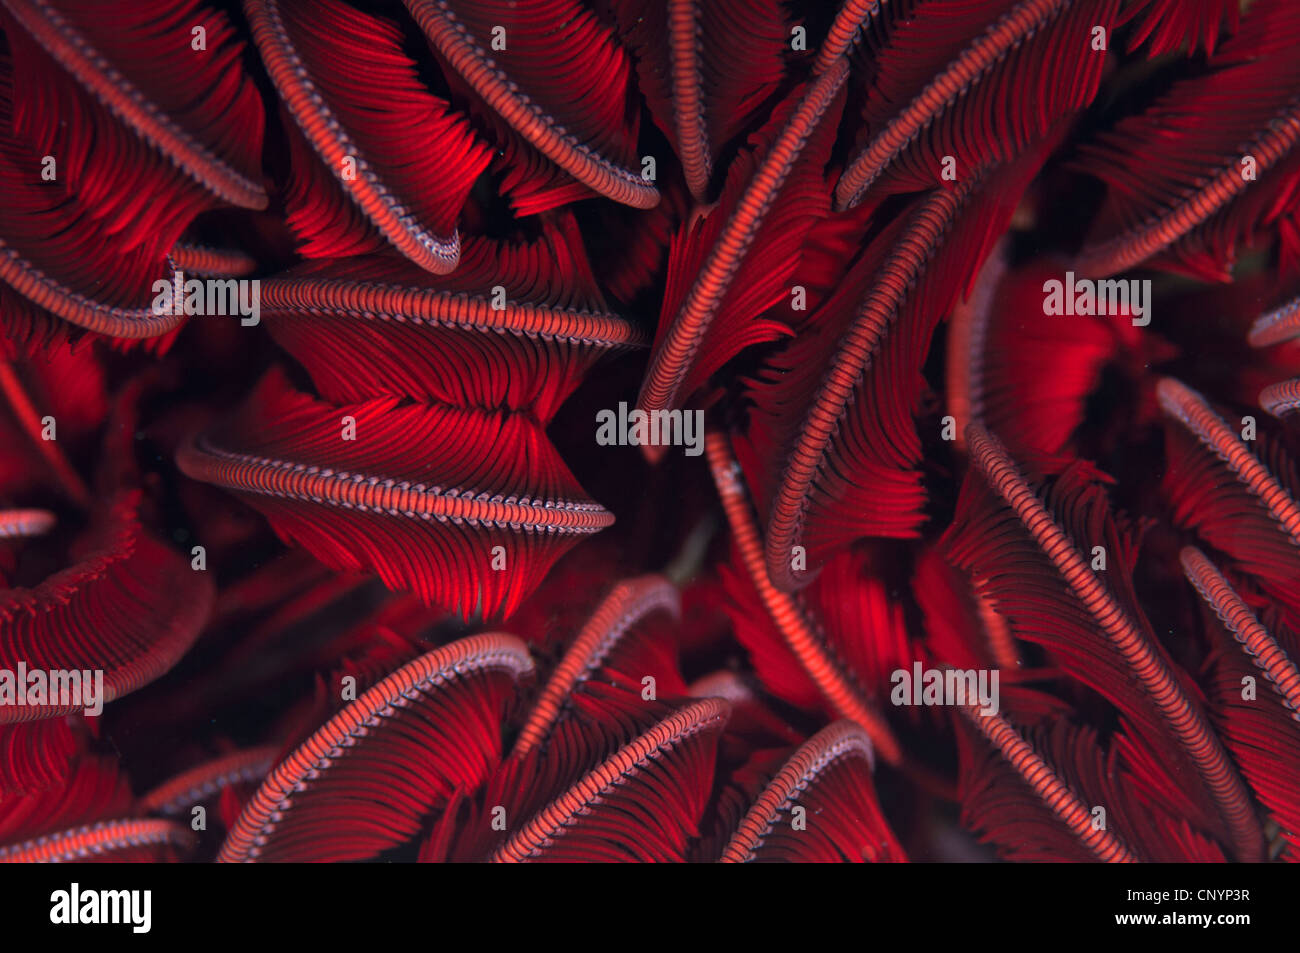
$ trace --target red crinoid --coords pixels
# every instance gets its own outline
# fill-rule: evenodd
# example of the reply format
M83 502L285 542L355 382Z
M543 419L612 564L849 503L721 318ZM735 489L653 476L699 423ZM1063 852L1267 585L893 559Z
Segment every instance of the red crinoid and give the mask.
M0 860L434 861L1259 861L1300 859L1300 347L1300 9L1290 0L848 0L836 5L763 0L146 0L0 0Z

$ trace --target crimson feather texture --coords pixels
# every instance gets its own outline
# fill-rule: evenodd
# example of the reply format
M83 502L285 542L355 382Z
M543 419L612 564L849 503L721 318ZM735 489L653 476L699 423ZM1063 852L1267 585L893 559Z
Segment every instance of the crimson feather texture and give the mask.
M1160 791L1146 790L1141 778L1125 763L1120 745L1104 746L1093 729L1063 718L1020 732L1003 717L983 719L991 725L979 732L963 721L958 726L959 781L963 824L979 833L982 841L993 845L1002 859L1023 862L1160 862L1187 861L1224 863L1222 848L1161 801ZM997 742L983 735L985 729Z
M406 404L394 396L335 407L293 389L281 371L272 370L232 421L180 449L177 462L188 475L233 490L266 515L277 532L335 569L375 571L388 587L413 591L426 601L470 618L507 615L539 582L555 560L578 540L613 523L613 517L583 493L534 419L525 414Z
M1259 800L1277 822L1285 845L1283 857L1292 862L1300 862L1300 808L1294 794L1300 784L1300 721L1245 648L1232 640L1232 634L1206 611L1206 625L1213 645L1208 689L1210 709L1226 747L1231 752ZM1290 661L1300 657L1300 640L1275 609L1270 609L1261 617L1265 628Z
M167 254L195 215L225 202L260 209L267 201L259 178L263 119L260 97L240 61L243 47L224 14L188 0L123 10L97 3L50 4L31 0L11 0L0 20L8 41L0 79L0 169L8 196L0 237L11 253L0 268L0 278L35 304L76 326L122 338L156 337L177 326L179 317L155 314L147 305L153 283L169 275ZM116 249L113 267L105 266L104 247ZM20 323L20 339L41 333Z
M921 295L906 302L894 297L901 288L887 268L878 271L868 258L863 263L873 283L851 308L855 314L844 331L834 321L844 302L837 296L826 303L831 310L814 329L773 360L763 374L771 393L751 392L751 397L769 413L753 417L754 427L772 429L761 440L785 449L766 457L779 463L780 472L766 478L768 499L766 545L768 572L779 587L791 590L801 574L794 570L794 546L802 546L810 572L815 572L835 551L863 537L915 536L924 517L925 494L920 473L921 444L912 419L926 385L918 372L931 335L947 306L926 290L933 288L942 298L953 295L955 284L917 282L910 287ZM951 220L961 200L941 191L935 198L954 203L946 213L926 203L910 223ZM913 250L911 228L902 234L889 265L895 265ZM881 237L886 252L893 233Z
M37 406L55 416L60 425L59 438L75 445L92 442L112 410L110 403L107 363L92 347L65 346L46 348L19 367L15 366L16 375L25 383Z
M1016 638L1041 645L1067 674L1113 704L1134 747L1159 756L1135 754L1151 789L1158 792L1166 809L1213 837L1232 836L1235 852L1254 857L1259 837L1240 781L1206 723L1194 685L1155 638L1138 603L1131 576L1136 557L1136 539L1131 528L1115 521L1097 472L1081 461L1070 465L1036 495L1023 478L997 463L998 449L983 435L971 448L1001 500L986 487L985 478L973 472L962 489L956 516L941 545L948 559L973 577L977 591L989 598ZM1179 782L1200 771L1204 786ZM1078 704L1091 706L1086 696L1078 695ZM1002 500L1015 502L1011 509L998 505ZM1104 572L1088 568L1105 564Z
M208 618L215 593L208 577L190 567L189 561L150 535L139 522L140 494L129 491L111 503L72 550L72 564L30 589L10 589L0 592L0 662L11 671L22 661L29 670L62 671L103 670L104 702L110 702L145 685L169 670L191 646ZM85 705L53 702L31 706L0 705L0 722L25 721L80 711Z
M1003 679L1016 675L1022 664L1020 652L1006 620L996 609L989 598L980 594L969 576L955 568L943 555L937 546L929 546L917 560L912 585L913 593L923 618L926 650L936 659L959 669L998 668Z
M469 637L415 659L363 693L317 731L273 771L245 809L221 851L220 861L342 861L372 857L414 835L433 812L447 804L459 790L481 785L502 756L501 724L514 704L519 682L532 676L533 664L524 645L512 636L489 634Z
M262 317L278 343L305 365L323 396L340 404L388 394L481 409L526 410L547 422L599 358L646 347L648 337L632 323L607 311L584 256L558 230L548 230L536 243L513 244L471 238L456 273L437 279L399 261L377 258L311 263L262 283Z
M545 748L531 748L507 760L485 786L451 807L433 827L421 852L422 861L565 862L682 862L688 859L712 790L716 746L727 707L723 700L648 701L623 687L591 680L573 696L573 708L556 727Z
M56 832L0 849L0 863L179 863L192 852L195 838L188 828L170 820L162 819L125 817L100 821L64 831Z
M991 320L991 302L1007 274L1011 244L1011 234L1004 234L995 243L981 268L976 272L966 294L955 303L950 319L946 343L944 405L955 427L954 442L959 453L966 453L965 430L972 422L982 421L984 413L982 401L986 384L984 371L985 347Z
M827 644L816 620L810 617L798 597L778 590L767 576L758 531L741 478L742 471L732 455L725 436L715 431L706 436L706 451L712 476L729 523L736 561L744 568L766 614L806 675L815 685L824 705L838 716L858 723L867 733L885 760L894 765L901 759L901 750L886 721L864 695L852 672L847 671ZM767 648L770 660L778 663L781 653ZM758 627L755 633L765 639L764 627ZM796 679L791 686L800 687L803 680Z
M1221 37L1235 32L1239 28L1242 3L1238 0L1130 0L1120 18L1119 25L1134 23L1128 42L1129 51L1135 50L1146 44L1148 56L1157 57L1176 52L1185 52L1189 57L1201 51L1212 55Z
M718 779L702 829L691 856L693 862L722 862L725 848L736 836L742 822L765 789L806 736L790 729L747 680L733 672L719 671L692 684L692 697L724 697L732 707L732 713L718 745Z
M197 716L219 696L223 703L243 703L249 695L286 676L292 652L287 646L292 643L296 649L303 644L302 633L322 631L330 610L337 610L337 603L369 585L381 590L381 586L363 577L333 573L302 550L295 549L267 562L221 593L211 624L214 630L222 631L236 628L240 636L232 640L220 661L204 667L201 677L191 681L182 689L160 694L159 703L178 723ZM208 535L203 536L210 560L220 558ZM263 605L264 592L275 594L275 606Z
M491 634L468 637L406 664L338 713L275 770L246 808L222 851L223 860L356 859L405 843L431 819L421 859L563 860L567 859L684 860L713 786L713 743L725 717L726 703L712 700L674 704L645 700L636 677L653 670L668 691L684 687L670 662L655 661L656 648L630 635L658 614L675 610L676 594L664 580L648 577L615 586L595 611L538 696L511 756L503 762L502 737L533 666L522 644L511 636ZM398 764L399 793L394 795L390 784ZM323 839L310 832L326 828L335 836ZM385 785L366 787L374 776L385 777ZM504 830L497 822L500 811L508 821Z
M75 758L65 782L57 791L45 791L6 798L0 802L0 844L11 844L20 839L25 840L110 816L129 813L132 798L126 776L119 770L115 759L91 754L82 750Z
M297 128L290 131L291 178L286 191L288 223L301 240L303 253L313 257L395 250L422 269L440 274L453 270L459 261L460 245L456 222L473 186L490 161L490 149L476 137L466 120L424 85L415 62L403 50L404 36L398 24L334 0L319 3L249 0L247 7L257 46Z
M187 213L169 224L157 222L145 234L147 239L128 246L116 239L114 223L104 219L98 203L79 194L66 168L64 176L49 180L42 177L43 155L26 140L13 134L16 64L12 57L0 52L0 178L4 183L6 200L0 207L0 280L34 305L69 323L99 333L135 338L155 336L175 328L181 319L170 314L156 315L151 310L153 282L169 275L166 254L193 213ZM49 333L39 329L40 320L34 315L18 313L18 331L25 339ZM105 247L120 248L110 264L100 252ZM143 186L134 192L138 199L155 193ZM147 148L132 139L127 147ZM159 204L165 215L168 202Z
M894 248L899 246L909 224L917 217L915 207L912 215L899 215L882 228L861 236L862 250L834 288L830 289L796 335L780 351L767 358L751 378L746 380L746 396L752 404L747 432L737 442L737 453L744 462L752 461L750 482L758 512L769 515L784 472L766 462L783 460L788 449L801 437L811 404L824 384L828 366L840 349L840 332L853 325L854 315L860 311ZM887 496L903 496L904 492L892 493L893 487L877 484L878 492ZM886 440L877 453L882 456L892 453L894 442ZM904 513L917 507L915 500L911 507L890 506L890 513L902 509ZM915 484L915 474L908 473L906 483ZM915 497L920 488L908 487Z
M589 680L598 676L616 682L630 679L638 684L648 675L658 691L668 695L684 695L686 688L675 668L656 658L667 639L648 625L651 619L665 616L676 622L680 614L680 596L665 578L651 575L617 583L596 607L555 666L545 686L534 701L511 754L516 758L545 743L563 708L572 704L572 696Z
M1299 14L1282 0L843 0L832 8L774 0L160 0L0 0L0 445L0 628L0 667L104 668L113 700L106 719L84 718L71 706L1 706L0 745L0 860L502 861L883 861L971 856L980 837L1004 860L1250 860L1298 858L1300 484L1295 307L1247 324L1261 305L1293 298L1300 273ZM639 350L650 347L638 410L706 409L705 461L592 450L589 412L625 399ZM1200 318L1136 327L1128 315L1045 315L1045 281L1148 265L1178 274L1153 281L1154 314ZM259 280L266 332L154 311L156 282L179 274ZM999 707L885 704L913 666L1000 672ZM210 831L192 838L185 815L204 804ZM1208 396L1151 371L1173 365ZM1192 590L1169 572L1179 548Z
M1097 92L1106 55L1105 38L1117 16L1119 0L910 0L886 6L882 19L868 31L872 73L863 113L866 134L836 187L837 208L859 204L871 187L876 194L928 188L939 176L947 159L955 160L954 173L961 178L991 163L1008 160L1091 103ZM1099 48L1096 29L1103 31Z
M698 770L678 776L679 793L658 801L654 808L617 807L627 799L644 800L643 788L660 770L672 772L684 756L661 750L647 757L665 762L645 779L637 766L622 765L623 778L612 782L613 788L631 787L625 792L610 792L560 824L560 829L524 847L528 829L539 829L591 795L584 783L616 760L620 751L675 718L689 704L666 629L676 625L678 592L662 577L646 576L615 583L577 631L523 717L511 755L480 791L469 792L434 824L421 850L421 860L550 860L579 859L685 861L711 790L712 758L696 744L712 745L712 729L691 741L689 731L666 745L696 751ZM654 810L653 821L643 811Z
M148 242L157 216L191 216L217 201L257 210L266 206L260 167L264 121L262 101L242 61L245 46L226 14L198 0L160 0L146 4L106 4L93 0L6 0L6 31L16 68L14 133L60 159L62 175L128 247Z
M95 437L108 410L104 370L90 347L74 348L64 341L51 345L27 361L0 362L0 393L4 408L0 413L0 427L13 451L0 464L0 491L21 498L39 490L53 481L66 498L83 507L89 507L90 492L71 461L95 445ZM50 416L58 422L62 441L47 440L45 423Z
M814 220L805 235L798 252L797 285L803 292L802 300L795 300L794 293L781 300L768 311L766 317L782 322L798 333L813 327L817 317L826 311L828 298L837 293L843 293L843 283L860 280L859 270L855 267L858 260L875 241L880 232L901 225L899 216L875 215L876 208L860 207L841 213L832 212Z
M1262 243L1264 237L1257 234L1276 222L1282 204L1293 206L1299 166L1289 157L1300 132L1293 92L1300 81L1300 65L1293 53L1300 40L1300 9L1286 0L1258 0L1244 16L1239 32L1220 45L1204 71L1181 81L1140 114L1129 116L1082 148L1079 167L1107 184L1107 196L1095 223L1093 242L1082 251L1077 266L1089 274L1108 275L1145 263L1212 279L1229 276L1240 242ZM1252 215L1225 228L1224 223L1241 201L1251 202Z
M723 862L899 862L907 859L885 820L876 798L871 776L873 757L870 741L859 725L839 720L815 735L791 755L751 806L722 855Z
M118 768L116 759L81 751L77 754L65 782L58 788L0 799L0 863L88 861L126 862L141 861L173 861L193 844L189 830L171 821L132 817L132 798L126 776Z
M818 687L800 665L778 626L765 607L760 595L738 560L734 558L719 570L726 601L724 605L735 638L747 653L755 674L764 687L776 697L805 710L817 710L823 705Z
M197 240L190 241L182 240L172 247L171 258L179 271L209 277L247 277L255 273L259 267L258 261L251 255L241 249L224 247L220 248L207 245Z
M829 214L829 194L823 171L834 143L834 118L843 107L842 87L848 68L842 63L830 73L795 90L775 109L769 122L749 140L747 149L730 165L719 202L704 216L691 218L673 238L661 314L649 370L643 382L638 406L649 410L679 407L704 385L710 375L745 348L780 338L789 331L779 320L762 316L790 294L803 239L814 223Z
M794 568L794 547L802 546L810 572L836 551L862 537L915 537L925 518L926 495L921 481L922 443L914 419L927 388L922 370L934 331L975 276L1046 154L1040 146L1003 169L958 183L954 189L937 188L913 203L903 219L880 233L855 265L852 276L826 303L811 328L770 362L748 394L757 406L751 417L751 437L765 459L783 461L779 471L763 478L758 499L767 501L766 560L769 574L777 586L790 590L809 577Z
M972 353L950 356L973 370L970 376L970 404L979 408L982 422L1005 437L1012 452L1032 451L1049 457L1078 450L1079 431L1087 422L1090 400L1102 393L1129 394L1125 412L1134 428L1151 423L1155 406L1143 384L1147 368L1173 358L1176 350L1148 327L1134 326L1132 314L1055 316L1044 315L1045 283L1065 280L1064 269L1044 260L1012 271L1001 280L984 306L985 312L970 319L983 325L971 339ZM967 421L958 416L958 427Z
M519 214L535 214L597 193L637 208L652 208L658 201L658 191L641 174L637 157L638 117L632 60L610 27L576 0L476 0L472 4L445 0L403 0L443 64L454 91L467 98L473 111L487 118L502 149L506 173L501 187Z
M74 328L20 294L4 281L0 279L0 329L4 333L0 340L0 359L13 360L40 353L44 349L57 347L67 341Z
M699 820L707 805L712 786L717 741L731 708L723 699L709 698L690 702L668 714L608 756L537 813L492 855L495 862L684 861L691 838L699 834Z
M621 36L635 58L640 92L655 122L675 148L693 198L702 203L709 196L713 174L728 147L778 91L785 78L790 50L791 21L788 12L775 0L723 0L701 3L696 0L676 0L668 4L643 0L619 0L611 5Z
M141 812L169 815L189 814L194 806L213 800L234 786L260 783L275 764L278 751L273 745L235 750L203 762L175 776L143 795L138 801Z
M1214 610L1227 629L1263 674L1289 711L1292 719L1300 722L1300 676L1285 647L1262 626L1223 574L1196 547L1185 547L1179 556L1185 573L1207 605ZM1282 641L1289 644L1294 640L1287 638Z
M821 622L837 655L856 675L874 701L883 707L894 672L905 666L918 655L918 646L910 631L903 602L899 597L899 577L890 575L896 557L886 548L861 547L843 552L827 563L818 576L803 592L810 610Z
M688 217L692 200L683 184L670 180L663 182L662 201L651 211L634 210L608 203L592 207L589 213L596 224L591 226L603 239L590 247L594 267L599 274L606 293L615 301L628 304L643 294L657 294L663 280L663 267L669 256L671 239L681 223Z
M315 680L313 705L306 709L316 716L311 719L311 727L341 709L349 697L376 684L389 674L420 655L428 648L424 641L388 629L371 619L349 630L342 638L323 648L322 655L328 655L327 661L322 662ZM337 686L348 686L349 692L333 690Z
M81 748L79 736L67 719L50 718L28 723L0 726L0 804L4 798L50 790L65 784L73 767L74 756Z
M770 749L775 746L788 749L801 743L806 738L805 734L795 729L772 704L772 699L765 694L749 675L726 669L719 669L693 681L688 687L688 695L696 698L717 697L726 699L732 706L732 715L728 722L723 745L730 746L739 739L741 759L749 760L756 747ZM761 785L754 780L749 796L756 796ZM732 819L737 824L746 804L742 804ZM715 845L719 852L724 844L720 841ZM734 829L734 825L726 830L728 835ZM776 766L775 760L767 768Z
M1239 263L1256 253L1276 259L1278 275L1288 278L1300 274L1300 231L1297 226L1300 218L1300 151L1293 149L1266 170L1258 173L1258 182L1179 242L1175 251L1163 256L1169 270L1203 281L1225 282L1231 280Z
M1300 628L1300 594L1296 593L1300 576L1300 551L1295 540L1279 518L1280 510L1269 506L1259 492L1273 490L1268 499L1295 500L1300 483L1295 477L1295 465L1283 442L1266 429L1257 437L1258 457L1241 445L1238 455L1239 466L1235 469L1212 448L1205 445L1181 422L1171 419L1165 429L1165 466L1160 490L1174 526L1192 532L1216 553L1228 556L1235 571L1250 576L1284 613L1291 629ZM1254 461L1256 480L1251 484L1241 477L1240 460Z
M365 210L341 184L304 135L287 109L282 106L279 111L279 125L283 128L287 171L283 189L287 225L295 237L297 254L306 259L329 259L375 255L392 249L392 245L377 228ZM341 172L347 160L345 153L339 160Z
M427 607L415 595L388 593L379 581L359 574L332 574L300 549L289 553L315 567L318 579L300 591L287 591L276 610L227 617L212 627L218 632L238 632L221 639L224 648L213 664L202 664L210 655L195 660L202 669L180 684L173 682L169 691L152 693L134 713L151 721L165 711L170 724L194 724L208 721L212 709L236 713L291 684L308 697L290 719L267 732L268 742L282 746L302 738L341 706L340 678L351 675L362 688L426 650L432 632L461 632L460 623L443 610ZM279 577L298 560L277 559L266 566L266 575Z

